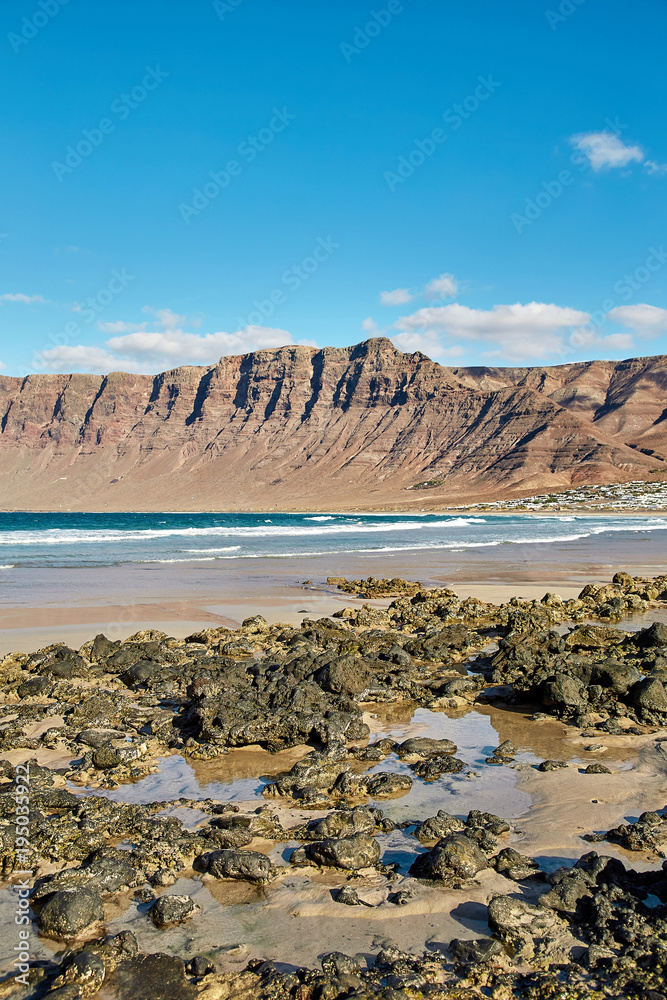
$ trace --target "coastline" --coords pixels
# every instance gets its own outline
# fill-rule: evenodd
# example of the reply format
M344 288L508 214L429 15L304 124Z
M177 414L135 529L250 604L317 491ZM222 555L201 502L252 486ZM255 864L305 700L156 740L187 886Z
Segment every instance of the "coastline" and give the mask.
M312 745L298 739L274 754L253 739L208 754L206 737L164 742L164 679L171 671L169 657L149 681L102 667L89 646L82 649L90 674L55 683L56 705L17 689L5 705L4 724L15 729L1 756L12 768L31 760L56 771L57 787L87 799L86 814L131 814L133 826L107 838L108 846L134 852L147 823L184 822L202 858L228 828L219 817L238 815L240 823L257 824L240 846L274 866L265 886L231 882L193 863L184 847L171 873L152 872L139 897L131 888L104 894L105 934L133 933L141 953L188 957L195 952L213 957L219 977L231 976L250 961L274 961L287 970L316 966L325 947L347 955L373 956L379 947L407 953L416 963L435 946L445 955L453 939L485 941L493 928L486 908L493 897L535 900L549 874L578 860L590 848L583 836L600 833L648 809L661 810L666 790L662 741L667 729L647 718L637 730L631 705L618 703L619 732L598 727L605 719L593 710L587 722L510 704L491 682L464 695L433 698L432 687L419 685L386 701L359 700L366 734L332 745L334 762L346 755L349 780L388 779L404 784L379 794L349 790L342 803ZM215 600L208 589L215 573L187 563L169 571L146 567L73 568L59 574L78 584L79 606L65 607L68 591L56 584L57 570L50 570L51 604L0 609L3 638L21 636L23 649L34 651L36 631L18 627L38 614L51 641L86 618L87 640L98 630L98 615L114 615L112 639L124 639L150 617L163 632L185 635L201 615L203 625L234 627L242 617L260 613L270 622L322 618L343 607L386 607L390 599L368 601L342 593L317 578L306 584L293 576L305 561L290 560L289 571L272 577L237 559ZM498 605L514 597L538 601L549 590L574 598L581 589L582 562L572 563L573 543L563 543L558 572L534 558L510 567L503 553L483 562L462 552L457 593ZM477 820L505 827L479 842L487 853L505 851L539 866L542 876L530 885L480 856L477 878L440 882L414 868L436 838L418 839L414 828L443 808L459 829L482 835ZM354 874L326 862L315 870L292 856L314 839L302 833L304 825L343 815L366 801L383 824L371 830L382 864L357 866ZM398 746L413 738L453 745L459 767L430 778ZM146 917L146 902L166 894L184 897L198 908L192 924L157 930ZM303 801L283 783L308 753L324 775L317 802ZM650 852L604 843L604 854L652 878L659 860ZM140 580L146 594L161 586L200 592L182 599L119 604L119 586L132 593ZM272 650L268 634L289 645L291 636L250 623L241 632L239 679L247 675L248 638ZM424 660L418 669L426 680L448 668L460 682L468 650ZM408 565L431 584L443 586L442 553L411 554ZM597 535L586 545L587 557L636 560L636 543L603 544ZM646 600L639 613L612 626L631 631L667 617L667 604L651 607ZM164 838L153 837L134 857L134 864L164 865ZM110 771L94 749L99 734L111 736L101 753L139 753ZM180 688L179 704L198 699L183 668L166 681ZM40 937L35 954L52 961L58 947L48 935ZM424 645L443 624L436 616L424 627L415 622ZM39 877L62 877L61 860L40 866ZM217 642L237 642L198 636L186 658ZM86 582L97 574L97 590L115 602L100 605ZM354 888L358 903L341 906L340 892ZM567 949L554 937L554 959L567 962ZM211 682L205 658L193 683ZM306 623L296 649L318 633ZM163 721L147 735L144 712ZM484 627L477 635L477 650L490 648ZM388 569L391 559L376 556L366 564ZM665 560L654 545L649 558L662 569ZM377 641L373 618L360 628ZM591 778L589 763L603 764L602 772ZM556 760L556 769L540 769L540 763ZM280 824L275 832L261 825L269 820ZM64 867L80 871L78 856ZM509 755L493 757L507 741ZM319 569L334 572L331 557ZM356 552L346 560L359 571ZM214 673L220 657L210 648ZM234 840L220 853L234 855ZM505 956L495 961L512 970ZM157 646L160 637L141 637ZM95 705L91 715L79 705ZM534 614L525 604L519 614Z

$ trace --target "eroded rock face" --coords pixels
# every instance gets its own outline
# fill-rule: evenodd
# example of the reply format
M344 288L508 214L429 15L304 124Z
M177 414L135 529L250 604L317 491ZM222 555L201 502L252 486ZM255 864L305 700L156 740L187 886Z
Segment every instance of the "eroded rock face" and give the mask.
M199 497L259 503L301 496L330 505L349 501L350 479L355 483L356 502L370 499L381 481L387 498L405 499L404 489L445 474L449 494L530 481L533 486L567 486L588 469L598 482L640 479L665 460L667 440L659 417L666 406L664 357L529 369L445 369L420 353L402 354L385 338L374 338L353 347L316 349L295 345L222 359L210 368L183 367L152 377L132 374L0 376L0 501L42 509L52 502L55 482L59 500L68 506L106 504L134 509L160 505L161 485L167 482L172 499Z

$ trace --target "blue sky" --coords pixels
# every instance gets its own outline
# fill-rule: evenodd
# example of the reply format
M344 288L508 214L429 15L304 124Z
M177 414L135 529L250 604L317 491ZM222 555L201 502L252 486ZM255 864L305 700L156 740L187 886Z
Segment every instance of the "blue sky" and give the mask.
M516 0L510 5L491 0L391 0L314 3L310 0L121 0L113 5L71 0L5 0L0 8L0 62L4 148L0 171L0 361L3 373L131 370L152 373L181 364L211 364L221 355L291 343L345 346L375 335L388 335L402 350L420 350L444 364L540 364L667 353L667 132L664 127L667 5L663 0Z

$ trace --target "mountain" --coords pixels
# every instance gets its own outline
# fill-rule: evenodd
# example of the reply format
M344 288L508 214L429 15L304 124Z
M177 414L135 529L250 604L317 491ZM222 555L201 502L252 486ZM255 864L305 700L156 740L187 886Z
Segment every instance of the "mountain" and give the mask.
M183 367L154 376L130 374L0 376L0 505L7 509L174 509L250 507L345 508L456 501L561 489L574 484L651 479L651 470L667 471L667 356L581 363L542 368L446 368L419 353L402 354L386 338L373 338L351 348L289 347L224 358L211 367ZM445 482L433 490L406 492L407 487L434 478Z

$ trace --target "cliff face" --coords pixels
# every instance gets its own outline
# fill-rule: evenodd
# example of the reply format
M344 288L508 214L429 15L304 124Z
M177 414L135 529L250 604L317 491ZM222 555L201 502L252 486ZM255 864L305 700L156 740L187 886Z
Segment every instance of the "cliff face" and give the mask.
M226 358L210 368L183 367L154 377L117 373L104 377L88 375L34 375L24 379L0 377L0 504L10 508L153 509L248 506L338 507L416 501L417 494L404 492L406 487L439 474L447 484L436 492L442 500L566 486L581 482L608 482L647 478L651 469L667 469L667 357L525 369L444 368L420 354L401 354L383 337L346 349L291 347Z

